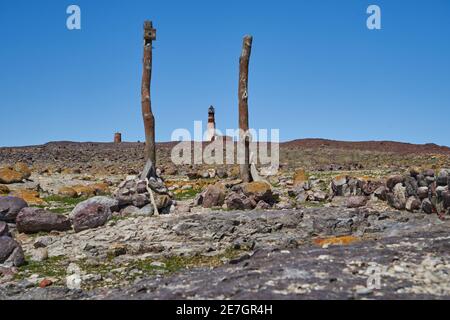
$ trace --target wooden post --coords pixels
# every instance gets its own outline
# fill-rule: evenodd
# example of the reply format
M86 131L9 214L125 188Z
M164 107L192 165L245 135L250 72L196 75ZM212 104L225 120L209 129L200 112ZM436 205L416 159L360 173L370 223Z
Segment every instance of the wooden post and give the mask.
M251 182L252 180L250 170L249 138L248 133L249 128L248 111L248 74L252 43L253 37L246 35L243 40L243 46L240 58L239 73L239 87L238 91L239 99L239 118L240 142L245 141L245 153L244 164L240 164L240 175L243 182Z
M151 161L154 167L156 164L156 157L155 134L155 120L153 115L151 106L150 89L152 69L152 41L156 39L156 30L154 29L151 21L145 21L144 26L144 47L143 66L142 85L141 92L142 110L145 132L145 159Z

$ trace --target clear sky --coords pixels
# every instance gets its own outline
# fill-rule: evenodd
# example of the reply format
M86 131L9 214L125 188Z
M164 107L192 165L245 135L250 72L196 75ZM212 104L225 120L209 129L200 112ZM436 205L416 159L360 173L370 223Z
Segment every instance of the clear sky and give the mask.
M157 124L157 141L168 141L175 128L186 128L193 131L193 120L207 120L207 110L210 104L215 105L217 126L221 129L236 128L238 120L237 95L238 63L243 35L254 35L253 50L250 64L249 97L250 126L254 128L279 128L281 141L302 138L324 138L353 141L370 140L391 140L418 143L450 144L450 1L446 0L282 0L274 1L210 0L206 1L98 0L0 0L0 146L32 145L61 140L84 141L112 141L114 132L120 131L126 141L144 141L140 104L140 93L142 46L142 24L145 19L151 19L158 31L153 59L152 101ZM82 30L70 32L66 27L66 9L71 3L81 6ZM371 31L366 28L366 9L371 4L380 5L382 12L382 30Z

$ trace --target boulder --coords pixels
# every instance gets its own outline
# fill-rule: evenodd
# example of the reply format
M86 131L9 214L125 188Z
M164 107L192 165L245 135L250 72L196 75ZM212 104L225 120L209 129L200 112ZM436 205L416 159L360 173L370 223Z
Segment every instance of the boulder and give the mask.
M25 264L25 259L23 251L19 243L12 238L3 236L4 237L0 237L0 264L9 267L19 267Z
M325 201L327 198L327 193L323 192L325 191L318 190L313 192L313 201Z
M71 198L77 198L78 196L78 194L73 188L69 187L63 187L59 189L57 193L58 193L58 195Z
M402 184L404 181L404 177L400 175L393 175L389 177L388 178L386 182L386 186L387 186L389 190L393 191L394 187L398 184Z
M271 206L267 203L264 201L262 200L258 202L255 208L255 209L260 210L267 210L271 208Z
M40 262L44 261L48 259L48 252L47 248L43 247L39 248L37 248L31 251L31 261Z
M72 211L71 216L73 227L76 233L85 230L99 227L104 225L112 215L110 207L103 204L97 203L89 203L77 208Z
M436 180L438 186L447 186L448 182L448 180L449 174L447 169L442 169L438 174L438 176Z
M0 197L0 221L13 222L15 222L16 217L19 212L24 208L28 206L28 205L23 199L16 197L6 196L8 197Z
M260 181L258 182L254 181L256 182L246 183L242 186L242 190L244 194L248 197L252 197L256 202L258 202L262 200L266 202L267 203L272 204L277 201L272 191L270 184Z
M225 202L229 210L251 210L256 207L257 204L254 199L248 197L242 194L235 193L231 193L226 199Z
M66 231L71 229L71 224L70 219L63 215L50 212L46 211L43 209L26 207L20 211L21 212L17 215L16 222L17 230L21 233L31 234L41 232L62 231Z
M420 198L418 199L424 200L422 199L428 198L429 194L429 190L428 187L419 187L417 190L417 196Z
M213 185L208 186L204 193L203 192L203 197L202 206L205 208L210 208L214 207L221 206L224 204L225 196L225 188L222 184L218 183Z
M8 224L3 221L0 221L0 237L7 236L9 236L9 231Z
M0 168L0 183L4 184L8 184L19 183L23 181L25 179L26 175L11 168L9 167L5 167L7 168Z
M44 201L44 200L40 198L40 193L34 190L22 189L20 190L16 190L10 193L10 197L11 196L17 197L22 199L30 206L40 206L48 204Z
M91 198L80 203L74 208L70 214L70 218L73 219L75 215L86 207L92 204L102 205L103 206L108 207L111 212L118 212L119 210L119 201L115 199L104 196L97 196L92 198Z
M409 197L405 205L406 210L412 212L413 212L420 209L421 207L421 201L416 198L417 197L412 196L410 197Z
M157 195L155 200L158 210L162 210L170 207L171 206L173 202L171 198L167 195Z
M31 170L29 168L26 164L22 162L18 162L13 166L13 170L22 174L23 179L27 179L30 178L31 174Z
M431 200L427 198L423 200L422 203L421 207L424 212L428 214L432 214L435 211L434 206L431 201Z
M386 201L387 199L387 195L388 191L387 187L383 186L381 186L374 191L374 195L379 199L383 201Z
M417 194L418 184L416 180L412 177L407 176L404 180L404 184L406 189L406 195L409 197L418 195Z
M346 176L340 176L334 177L331 183L331 188L333 192L333 195L338 196L348 196L350 193L347 183L348 179Z
M393 188L393 192L387 194L387 198L389 205L398 210L404 210L406 205L407 198L406 197L406 188L401 185L403 184L399 183Z
M346 204L347 208L356 208L365 206L367 204L368 198L364 196L352 196L348 198Z

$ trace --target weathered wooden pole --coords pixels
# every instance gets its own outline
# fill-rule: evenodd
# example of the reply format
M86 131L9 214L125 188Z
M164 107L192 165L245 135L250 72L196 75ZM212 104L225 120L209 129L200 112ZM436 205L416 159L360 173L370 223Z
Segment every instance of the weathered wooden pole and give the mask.
M144 45L143 68L142 83L141 94L142 110L145 132L145 159L152 161L152 166L156 166L156 157L155 134L155 120L153 115L151 106L150 89L152 70L152 41L156 40L156 30L154 29L151 21L145 21L144 26Z
M249 131L248 108L248 77L249 63L251 52L253 37L246 35L243 40L243 46L240 58L239 71L239 87L238 91L239 99L239 118L240 140L241 146L244 140L244 163L240 165L240 173L241 179L245 182L251 182L252 179L250 171L249 136L248 129Z

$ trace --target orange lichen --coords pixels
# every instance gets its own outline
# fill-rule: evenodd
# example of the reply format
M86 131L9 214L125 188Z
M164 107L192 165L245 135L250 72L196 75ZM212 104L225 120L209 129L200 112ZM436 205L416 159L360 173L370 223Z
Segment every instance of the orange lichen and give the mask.
M317 238L313 240L314 244L321 246L340 245L347 245L360 241L360 238L353 236L337 236L339 237L321 238Z

